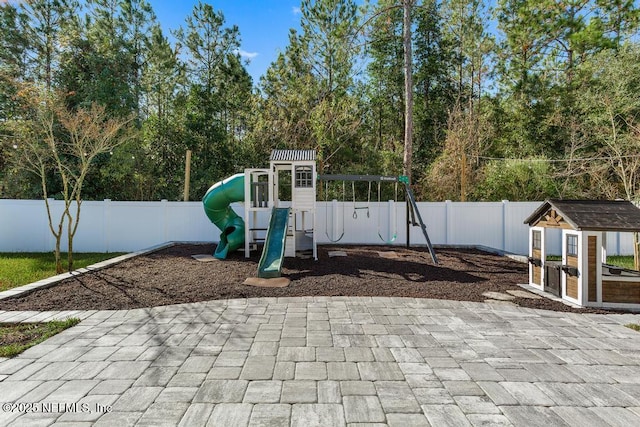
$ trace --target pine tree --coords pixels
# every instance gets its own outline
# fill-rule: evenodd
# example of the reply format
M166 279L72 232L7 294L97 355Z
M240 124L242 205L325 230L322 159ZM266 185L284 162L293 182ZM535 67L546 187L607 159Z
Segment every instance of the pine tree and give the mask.
M242 74L239 69L244 68L239 61L237 51L240 45L240 36L237 26L226 27L223 12L215 11L211 5L200 2L193 9L192 14L186 19L186 28L180 28L175 34L180 48L185 48L186 57L185 70L187 79L186 94L183 104L179 108L183 109L183 117L187 147L193 151L192 186L194 194L203 194L212 183L234 172L234 148L228 132L227 120L229 113L225 89L235 77ZM240 99L237 103L241 104L246 100ZM233 69L234 75L226 73Z
M358 105L352 95L355 84L355 66L358 60L360 51L357 42L357 31L360 27L358 9L354 0L303 0L301 4L301 26L300 45L307 51L301 56L301 60L307 62L311 80L315 82L316 93L310 95L315 98L316 103L310 114L310 124L314 146L320 159L319 170L323 171L332 164L346 165L353 162L353 151L357 151L356 142L359 117Z
M378 153L377 160L381 158L387 159L381 173L397 174L401 169L404 134L404 87L402 33L402 9L396 0L380 0L373 12L368 31L368 54L370 58L367 69L369 79L368 84L368 102L370 107L367 121L373 142L372 153Z

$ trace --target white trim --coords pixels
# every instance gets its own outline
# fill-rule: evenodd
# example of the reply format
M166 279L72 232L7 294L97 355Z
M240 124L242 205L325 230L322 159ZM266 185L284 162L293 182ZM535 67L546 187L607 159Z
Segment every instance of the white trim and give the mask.
M577 236L578 240L578 252L577 257L578 271L577 298L574 298L567 295L567 274L561 270L562 298L574 303L581 305L582 297L582 287L581 282L584 276L582 269L582 258L583 254L582 247L582 232L574 230L562 229L562 265L568 265L567 240L567 236Z
M541 253L541 261L542 261L540 278L541 277L540 289L544 291L544 286L546 278L546 273L545 268L547 252L546 243L546 228L542 227L534 227L535 230L540 229L541 233L541 245L540 249Z
M586 231L580 232L583 237L582 244L579 248L580 255L582 255L582 259L581 263L582 267L581 274L579 278L579 286L583 288L582 296L583 306L587 306L589 303L589 284L588 280L589 264L589 245L588 243L589 237L596 237L596 252L595 256L596 264L596 301L601 303L601 283L600 279L602 276L602 263L598 261L601 259L602 243L602 232Z
M531 258L533 255L533 235L534 231L540 232L541 240L540 257L542 261L541 266L540 280L540 284L536 284L533 280L534 274L534 267L532 263L528 263L529 271L529 284L532 286L541 290L544 290L545 276L545 262L546 256L545 237L546 235L545 228L541 227L529 227L529 244L528 253Z

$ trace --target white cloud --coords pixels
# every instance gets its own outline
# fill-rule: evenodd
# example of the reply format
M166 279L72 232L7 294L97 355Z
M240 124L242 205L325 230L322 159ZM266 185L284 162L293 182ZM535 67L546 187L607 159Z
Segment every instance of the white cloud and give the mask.
M297 15L301 13L301 11L300 7L298 7L294 6L293 8L292 6L292 13L295 15Z
M244 58L251 59L252 59L259 55L257 52L248 52L241 49L239 49L235 52Z

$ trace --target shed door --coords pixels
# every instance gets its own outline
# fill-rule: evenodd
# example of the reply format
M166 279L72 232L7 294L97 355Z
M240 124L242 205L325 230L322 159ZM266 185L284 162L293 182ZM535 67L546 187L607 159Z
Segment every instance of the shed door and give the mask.
M565 265L578 269L578 234L566 234L565 242L566 258ZM569 274L565 271L562 272L565 278L566 288L566 295L574 299L578 299L578 279L577 275Z
M542 232L539 230L532 230L532 237L531 241L532 247L532 258L536 259L541 260L542 248ZM531 280L533 284L542 285L542 266L545 262L541 262L542 265L539 266L534 264L532 266L532 276Z

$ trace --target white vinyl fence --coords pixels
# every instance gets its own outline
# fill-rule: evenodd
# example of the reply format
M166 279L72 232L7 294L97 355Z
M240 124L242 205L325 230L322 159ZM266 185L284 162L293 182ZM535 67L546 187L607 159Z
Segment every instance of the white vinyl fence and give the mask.
M126 202L105 200L83 202L80 223L74 242L74 250L80 252L105 252L134 251L169 241L219 241L219 231L206 217L201 202ZM418 203L432 243L436 245L481 245L517 254L527 254L528 242L528 227L523 222L542 202L440 202ZM318 243L329 243L343 235L338 244L387 244L404 245L406 241L406 204L393 202L373 203L359 202L355 204L335 202L318 202L316 232ZM18 200L0 199L0 252L47 252L53 250L55 241L49 229L44 200ZM607 237L607 250L610 255L624 255L633 254L631 233L609 233ZM560 233L549 230L547 236L548 253L557 254L561 252ZM410 227L411 244L422 245L426 243L419 227ZM59 218L63 205L63 201L51 201L54 219ZM243 216L243 204L233 204L238 215ZM265 228L268 219L266 213L257 224ZM66 248L66 238L62 246Z

